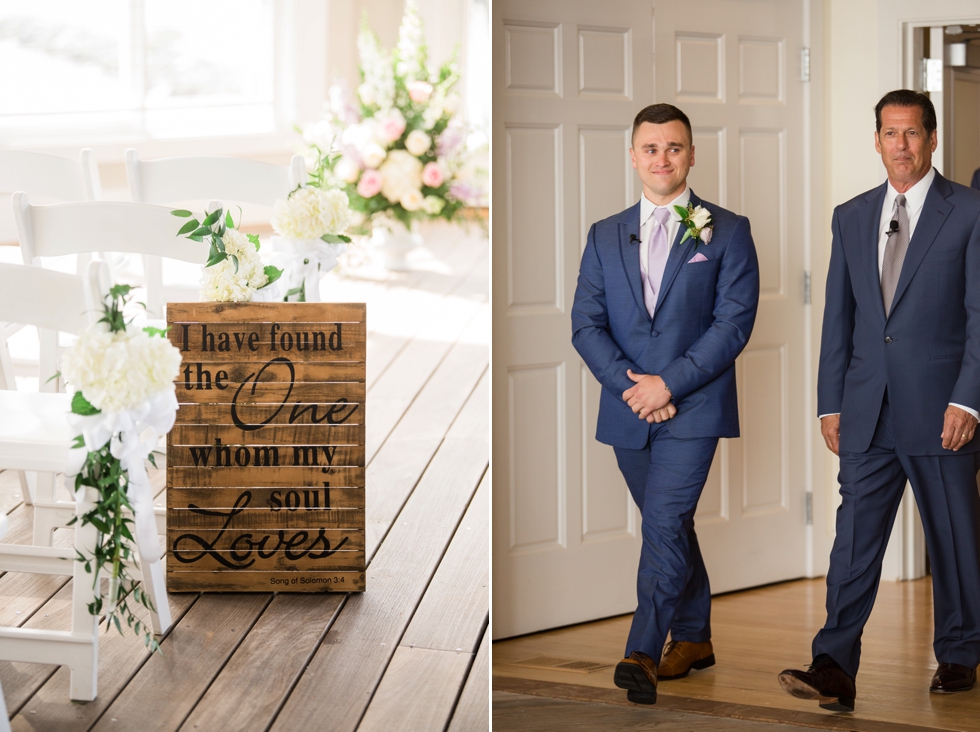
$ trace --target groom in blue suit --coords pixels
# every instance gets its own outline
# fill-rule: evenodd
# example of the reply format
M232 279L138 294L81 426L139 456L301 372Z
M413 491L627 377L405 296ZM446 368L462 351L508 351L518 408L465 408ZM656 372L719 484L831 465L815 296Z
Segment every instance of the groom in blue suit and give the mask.
M631 158L643 184L643 197L631 208L592 225L583 256L572 312L573 344L602 387L596 439L613 446L619 466L642 516L642 544L637 583L638 600L623 660L615 670L615 682L633 702L655 704L658 679L680 678L714 663L710 626L710 587L694 529L694 514L719 438L739 436L735 360L748 341L755 320L759 293L758 262L747 219L698 198L686 183L694 158L690 121L681 110L666 103L643 108L633 122ZM672 642L664 647L668 631Z
M832 222L833 241L828 276L818 379L818 411L825 443L840 459L841 503L827 581L827 620L812 644L813 662L807 671L788 669L778 676L783 689L799 698L818 700L821 707L836 711L853 711L863 628L873 607L888 539L907 479L911 484L922 519L933 574L934 650L938 663L929 691L945 693L972 689L980 656L980 502L976 480L980 440L975 439L980 398L980 192L947 180L932 168L931 157L937 146L936 117L931 100L919 92L899 90L885 94L876 107L875 145L887 172L887 182L837 207Z

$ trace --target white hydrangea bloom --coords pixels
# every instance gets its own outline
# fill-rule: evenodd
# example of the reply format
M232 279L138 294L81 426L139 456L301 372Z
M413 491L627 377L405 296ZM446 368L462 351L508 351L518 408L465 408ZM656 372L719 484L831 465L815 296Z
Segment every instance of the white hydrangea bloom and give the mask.
M316 239L325 234L339 234L348 228L350 221L349 199L344 192L337 190L324 190L312 187L296 189L286 200L278 200L275 204L271 223L277 233L284 237L296 239Z
M203 268L200 293L203 300L222 302L242 302L251 300L252 292L267 284L268 280L254 244L242 233L229 227L222 238L228 258L210 267ZM238 269L236 273L232 255L238 258Z
M90 404L104 412L118 412L136 407L155 394L175 387L173 381L178 376L181 362L180 352L165 338L150 336L141 330L135 329L110 333L100 322L84 331L62 359L61 372L66 381L83 394Z
M411 190L420 190L422 185L422 172L423 166L420 160L406 150L391 150L379 170L383 175L382 193L390 203L399 203L405 193Z

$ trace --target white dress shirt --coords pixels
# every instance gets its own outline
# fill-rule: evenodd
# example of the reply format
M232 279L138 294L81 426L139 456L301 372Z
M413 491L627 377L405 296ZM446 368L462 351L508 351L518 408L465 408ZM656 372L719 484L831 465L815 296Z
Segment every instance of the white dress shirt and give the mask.
M933 183L936 173L935 169L931 168L925 176L904 193L906 200L906 208L909 224L909 236L911 241L927 195ZM883 202L879 225L878 261L879 279L880 280L890 224L894 215L895 199L899 194L889 180L886 189L886 194ZM969 413L976 419L980 420L980 415L976 410L960 404L950 403L951 406L955 406ZM835 413L827 413L818 417L822 418Z
M640 263L642 275L646 280L648 273L648 248L654 225L657 221L651 216L656 208L667 208L670 212L670 217L665 225L668 241L668 252L672 247L681 222L680 216L674 208L675 204L686 208L690 199L690 189L686 185L684 191L666 206L660 207L653 203L643 194L640 200Z

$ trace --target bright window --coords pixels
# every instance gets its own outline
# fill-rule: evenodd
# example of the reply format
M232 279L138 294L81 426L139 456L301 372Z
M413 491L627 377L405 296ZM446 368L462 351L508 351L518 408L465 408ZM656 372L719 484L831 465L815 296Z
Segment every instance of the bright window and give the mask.
M273 0L34 0L0 5L0 140L7 144L38 144L69 136L84 136L89 142L125 138L167 138L272 133L276 128L274 71L276 26Z

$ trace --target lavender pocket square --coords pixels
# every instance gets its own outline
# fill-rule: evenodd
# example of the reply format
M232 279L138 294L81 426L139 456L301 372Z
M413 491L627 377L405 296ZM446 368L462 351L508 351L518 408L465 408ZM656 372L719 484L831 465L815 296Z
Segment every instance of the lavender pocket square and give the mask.
M707 261L707 258L700 252L695 254L695 256L691 258L688 262L688 264L702 262Z

